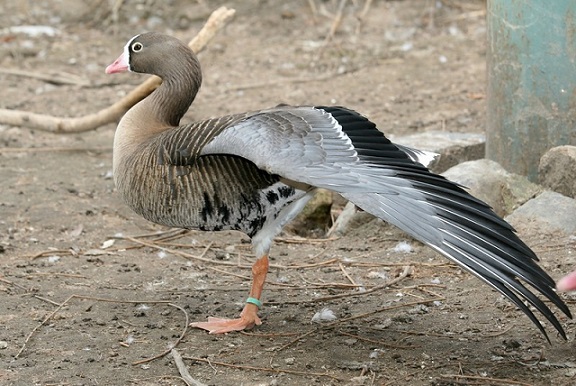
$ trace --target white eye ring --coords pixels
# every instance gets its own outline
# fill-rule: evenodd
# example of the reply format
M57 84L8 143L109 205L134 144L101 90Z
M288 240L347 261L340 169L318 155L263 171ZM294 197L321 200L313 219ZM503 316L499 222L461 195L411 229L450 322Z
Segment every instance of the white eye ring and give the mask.
M132 44L131 48L133 52L139 52L143 49L143 45L139 42L136 42Z

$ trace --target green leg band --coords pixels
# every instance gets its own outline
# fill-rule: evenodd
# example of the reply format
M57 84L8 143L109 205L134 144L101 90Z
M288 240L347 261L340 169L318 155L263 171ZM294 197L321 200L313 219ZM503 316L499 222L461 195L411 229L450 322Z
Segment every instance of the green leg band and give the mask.
M252 297L248 297L246 301L246 303L254 304L255 305L259 308L262 308L262 304L260 300L257 299Z

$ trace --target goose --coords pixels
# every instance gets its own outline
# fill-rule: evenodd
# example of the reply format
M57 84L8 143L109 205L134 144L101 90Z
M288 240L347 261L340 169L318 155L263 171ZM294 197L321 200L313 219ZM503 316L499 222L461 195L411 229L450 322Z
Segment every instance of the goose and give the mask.
M551 309L537 294L544 297L571 319L571 311L555 291L555 282L537 263L538 257L516 234L512 226L496 215L488 205L468 193L459 185L431 172L426 166L432 154L392 143L375 124L355 111L341 106L290 106L286 105L183 124L179 123L200 90L202 78L200 64L195 54L177 38L154 32L147 32L135 36L126 43L122 53L104 72L111 74L127 71L157 75L163 83L147 97L132 107L120 120L115 133L113 149L113 174L117 190L129 207L149 221L166 226L209 231L236 230L249 235L257 259L252 268L252 284L243 310L237 319L214 318L190 324L214 334L245 330L261 324L258 312L269 263L269 251L274 238L303 208L319 187L336 192L363 210L394 225L455 263L501 293L525 313L550 343L548 333L532 311L537 311L566 339L563 327Z

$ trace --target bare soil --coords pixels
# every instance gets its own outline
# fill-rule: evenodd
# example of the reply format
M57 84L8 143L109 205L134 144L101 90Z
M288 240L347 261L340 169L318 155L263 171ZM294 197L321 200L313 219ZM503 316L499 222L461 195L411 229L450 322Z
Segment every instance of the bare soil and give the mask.
M260 312L264 324L248 332L214 336L197 329L186 330L186 322L213 316L237 316L247 295L252 257L247 237L238 233L176 233L140 219L119 200L110 173L114 124L81 134L61 135L0 124L0 384L7 385L184 385L171 354L134 364L167 351L175 344L193 378L210 385L567 385L576 384L575 323L561 318L571 340L565 342L550 329L551 346L522 313L480 282L429 249L379 221L368 222L336 240L300 239L286 232L272 249L272 267ZM205 75L203 88L186 118L192 120L281 104L345 104L372 118L389 137L429 130L477 133L485 129L485 4L481 1L375 1L362 17L363 1L348 1L341 24L333 36L329 33L339 1L315 1L319 12L314 16L308 1L250 1L228 1L238 14L200 56ZM144 79L139 75L106 76L103 69L119 55L127 39L146 30L166 31L186 41L193 37L220 1L125 1L116 15L107 1L36 1L4 0L0 5L0 26L47 25L59 30L59 35L32 37L0 29L0 65L3 70L17 69L43 75L70 74L89 82L90 86L59 84L30 77L0 73L0 107L61 116L82 116L108 106ZM527 226L520 235L540 255L543 266L557 279L576 265L574 241L563 235L545 235ZM339 318L333 323L314 324L311 317L325 307ZM413 246L410 253L394 249L403 240ZM396 278L396 283L384 289L369 291ZM412 275L401 277L405 265L412 267Z

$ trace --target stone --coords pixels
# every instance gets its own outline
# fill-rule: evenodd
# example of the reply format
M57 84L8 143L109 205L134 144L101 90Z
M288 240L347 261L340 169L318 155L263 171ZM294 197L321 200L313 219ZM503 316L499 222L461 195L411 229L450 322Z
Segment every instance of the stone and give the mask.
M485 138L484 134L474 133L459 133L437 132L424 132L406 136L392 137L393 142L406 146L437 153L441 156L429 166L429 169L437 173L441 173L451 167L466 161L474 160L483 158L485 153Z
M567 235L576 234L576 200L558 193L550 191L544 191L543 193L528 201L517 209L510 215L504 219L518 229L530 227L537 229L542 232L553 233L561 232Z
M540 184L549 189L569 197L576 198L576 146L571 146L567 145L555 147L549 150L541 157L539 167L539 180Z
M538 185L531 183L526 177L507 172L504 168L494 161L486 159L465 162L451 168L442 174L448 179L465 187L469 193L485 202L492 207L497 214L502 217L509 214L521 205L541 192L543 189Z

